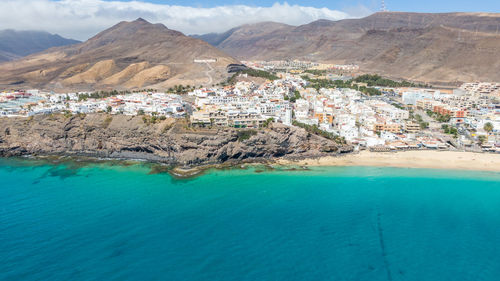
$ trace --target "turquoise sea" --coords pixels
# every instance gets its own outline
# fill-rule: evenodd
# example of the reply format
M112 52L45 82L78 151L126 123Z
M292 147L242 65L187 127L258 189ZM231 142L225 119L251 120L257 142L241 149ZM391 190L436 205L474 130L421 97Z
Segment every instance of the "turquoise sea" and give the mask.
M125 166L102 163L79 165L74 163L50 164L33 160L0 159L0 280L317 280L475 280L500 280L500 173L365 167L316 168L306 171L268 170L257 168L212 171L191 180L177 180L166 174L151 174L151 166L144 164Z

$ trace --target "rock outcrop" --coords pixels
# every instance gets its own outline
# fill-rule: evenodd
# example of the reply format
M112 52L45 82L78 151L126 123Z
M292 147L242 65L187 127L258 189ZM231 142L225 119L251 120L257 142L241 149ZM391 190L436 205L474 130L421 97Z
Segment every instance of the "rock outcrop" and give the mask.
M169 119L153 124L149 121L150 117L97 114L83 116L43 115L26 118L0 118L0 157L31 155L60 155L136 159L141 159L177 165L199 165L270 159L279 157L296 158L332 155L353 151L351 146L338 144L331 140L308 133L304 129L277 124L272 124L270 128L255 130L225 128L209 129L196 129L188 128L184 120Z

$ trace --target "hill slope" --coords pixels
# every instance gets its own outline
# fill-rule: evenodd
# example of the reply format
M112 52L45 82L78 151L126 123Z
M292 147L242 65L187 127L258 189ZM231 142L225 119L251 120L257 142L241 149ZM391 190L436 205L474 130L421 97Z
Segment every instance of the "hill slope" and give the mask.
M25 31L3 30L0 33L0 62L7 61L43 51L52 47L55 47L69 45L80 43L80 41L64 38L58 35L45 32L35 31Z
M56 48L12 62L0 64L0 86L7 87L34 87L59 90L130 89L148 87L162 88L177 84L199 85L212 80L219 80L226 77L225 67L231 63L238 63L234 59L205 42L201 40L188 37L179 32L167 28L161 24L152 24L142 19L131 22L122 22L100 33L83 43L65 47ZM214 71L208 73L209 68L205 63L195 63L194 59L217 59L217 62L212 64Z
M500 14L468 13L429 14L385 12L374 14L365 18L336 21L321 20L297 27L283 26L274 30L254 28L251 36L239 36L239 31L248 29L247 25L233 29L224 39L216 44L218 48L240 59L303 59L316 61L360 64L363 70L370 72L377 72L397 78L403 78L429 82L447 83L460 81L483 80L500 81Z
M229 48L244 47L242 46L224 46L227 44L231 44L232 42L236 42L239 44L244 44L243 41L257 39L261 38L261 37L271 33L276 32L286 31L294 27L286 24L272 22L262 22L260 23L243 25L229 30L223 33L213 33L202 35L191 35L195 38L201 39L213 45L224 48L224 47Z

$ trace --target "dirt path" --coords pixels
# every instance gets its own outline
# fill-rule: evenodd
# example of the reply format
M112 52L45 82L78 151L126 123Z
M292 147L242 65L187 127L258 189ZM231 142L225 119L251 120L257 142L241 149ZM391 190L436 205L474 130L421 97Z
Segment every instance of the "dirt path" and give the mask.
M214 84L213 83L213 78L210 73L214 71L213 67L207 62L206 64L209 68L209 70L207 71L205 71L206 76L207 74L208 79L209 79L207 84L210 85Z

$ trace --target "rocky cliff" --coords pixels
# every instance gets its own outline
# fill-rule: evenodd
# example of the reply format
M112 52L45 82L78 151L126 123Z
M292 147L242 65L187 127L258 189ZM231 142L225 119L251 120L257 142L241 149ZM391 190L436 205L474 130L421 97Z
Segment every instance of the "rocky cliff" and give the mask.
M83 116L43 115L27 118L0 118L0 157L30 155L59 155L141 159L179 165L198 165L223 163L231 161L260 160L281 157L291 158L300 157L314 157L349 152L353 149L347 145L340 145L331 140L307 133L304 129L277 124L272 124L270 128L255 130L241 130L229 128L207 129L196 129L188 128L185 120L166 120L152 124L148 117L98 114Z

